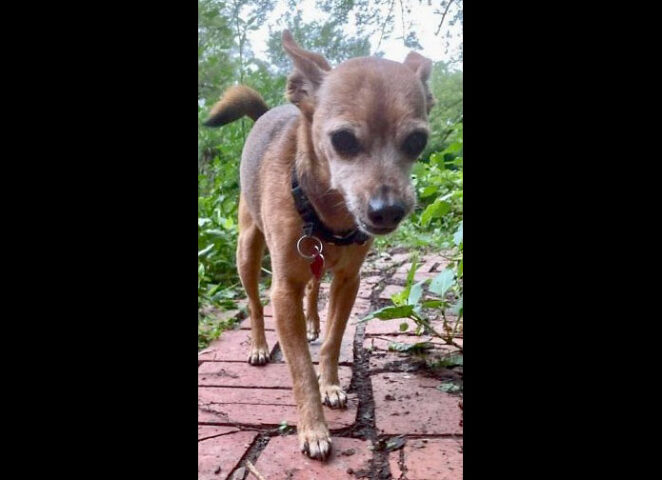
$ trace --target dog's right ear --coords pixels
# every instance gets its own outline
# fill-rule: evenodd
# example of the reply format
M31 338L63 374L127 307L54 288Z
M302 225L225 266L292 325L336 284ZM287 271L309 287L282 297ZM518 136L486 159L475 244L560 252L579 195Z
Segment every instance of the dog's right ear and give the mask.
M332 68L323 56L304 50L297 45L289 31L285 30L282 35L283 48L294 63L294 72L288 77L286 94L289 101L298 106L307 115L312 116L315 104L315 93L321 84L327 72Z

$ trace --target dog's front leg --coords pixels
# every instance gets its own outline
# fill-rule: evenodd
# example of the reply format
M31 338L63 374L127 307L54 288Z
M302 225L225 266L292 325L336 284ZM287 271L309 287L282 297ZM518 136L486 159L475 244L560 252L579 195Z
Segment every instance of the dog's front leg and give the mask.
M320 393L323 403L333 408L346 406L347 396L340 386L338 374L338 363L343 334L359 288L360 278L357 271L347 272L339 271L334 273L334 277L331 286L329 304L324 341L320 350Z
M324 460L328 456L331 446L330 434L324 418L318 383L312 363L306 337L306 327L303 309L303 292L305 285L295 285L282 280L273 286L271 297L275 316L277 329L281 347L292 377L294 395L298 410L299 418L297 427L300 449L312 458Z

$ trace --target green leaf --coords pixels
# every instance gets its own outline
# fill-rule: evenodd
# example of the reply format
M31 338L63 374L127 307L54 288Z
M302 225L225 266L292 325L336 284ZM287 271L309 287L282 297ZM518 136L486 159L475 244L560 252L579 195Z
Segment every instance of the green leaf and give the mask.
M234 228L235 224L234 225L234 220L231 218L226 218L223 223L223 227L227 230Z
M227 234L223 231L219 229L211 229L203 232L203 234L210 237L221 238L225 238Z
M441 152L435 152L430 155L430 164L433 165L437 165L442 171L445 167L444 162L444 157Z
M429 289L430 291L443 297L450 287L454 284L455 272L449 269L444 270L432 280Z
M460 296L460 297L456 304L451 308L450 313L454 314L455 315L461 315L463 312L463 296Z
M409 326L410 325L406 322L404 322L399 325L399 331L403 332L408 330Z
M422 303L422 307L427 308L434 308L439 307L447 303L442 300L430 300Z
M437 365L440 367L444 367L463 366L463 355L459 354L457 355L453 355L449 357L440 360Z
M406 284L408 288L413 282L414 277L416 272L420 265L418 262L418 258L415 256L413 256L412 261L412 265L408 273L407 279L406 280Z
M394 305L399 306L405 305L407 304L406 300L409 296L410 291L411 287L409 286L402 291L398 293L391 296L391 301L392 301Z
M392 451L397 450L401 448L405 445L406 441L402 435L399 436L394 438L386 443L386 445L384 449L386 451Z
M420 194L419 193L420 198L426 198L438 192L438 186L434 185L428 185L422 190Z
M463 221L460 221L459 226L453 237L453 238L455 245L459 246L463 241Z
M198 257L200 257L204 256L212 250L214 246L212 243L205 248L204 249L199 251L198 253Z
M454 196L454 195L459 192L451 192L441 197L439 197L439 201L445 201L449 199Z
M452 382L446 382L436 387L440 391L448 393L452 393L456 392L460 390L460 387Z
M455 142L450 145L445 149L444 153L455 153L459 151L462 147L462 143L460 142Z
M407 303L410 305L417 305L423 293L423 284L427 282L427 280L419 282L411 287L411 290L408 297Z
M463 355L455 355L450 358L450 359L453 363L455 365L463 366Z
M412 313L413 309L413 305L403 305L401 306L393 306L385 307L372 313L363 319L362 321L368 320L372 318L377 318L381 320L387 320L399 318L408 318L411 313Z
M449 212L451 207L450 203L438 199L433 203L426 208L421 215L421 226L427 227L433 219L442 217Z
M411 353L416 352L421 352L432 348L432 344L429 342L420 342L412 344L403 343L399 342L393 342L388 345L388 351L407 352Z
M209 289L208 294L208 295L212 296L216 294L222 287L221 284L215 284L217 285L212 284L208 284Z

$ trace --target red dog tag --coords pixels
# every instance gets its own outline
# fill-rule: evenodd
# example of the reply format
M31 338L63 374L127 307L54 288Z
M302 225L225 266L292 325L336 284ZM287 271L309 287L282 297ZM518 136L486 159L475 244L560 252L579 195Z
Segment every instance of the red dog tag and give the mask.
M324 267L324 257L320 252L313 260L311 264L310 263L310 268L312 273L316 278L319 281L322 275Z

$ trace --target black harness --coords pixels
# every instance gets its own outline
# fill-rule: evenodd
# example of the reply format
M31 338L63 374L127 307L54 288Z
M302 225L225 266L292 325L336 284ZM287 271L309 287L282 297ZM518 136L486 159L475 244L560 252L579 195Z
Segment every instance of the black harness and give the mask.
M345 246L354 243L361 245L365 243L371 237L357 227L350 231L344 232L337 234L328 228L321 220L299 184L296 171L296 166L292 168L292 194L296 208L303 221L303 232L305 236L309 236L313 235L330 244L341 246Z

